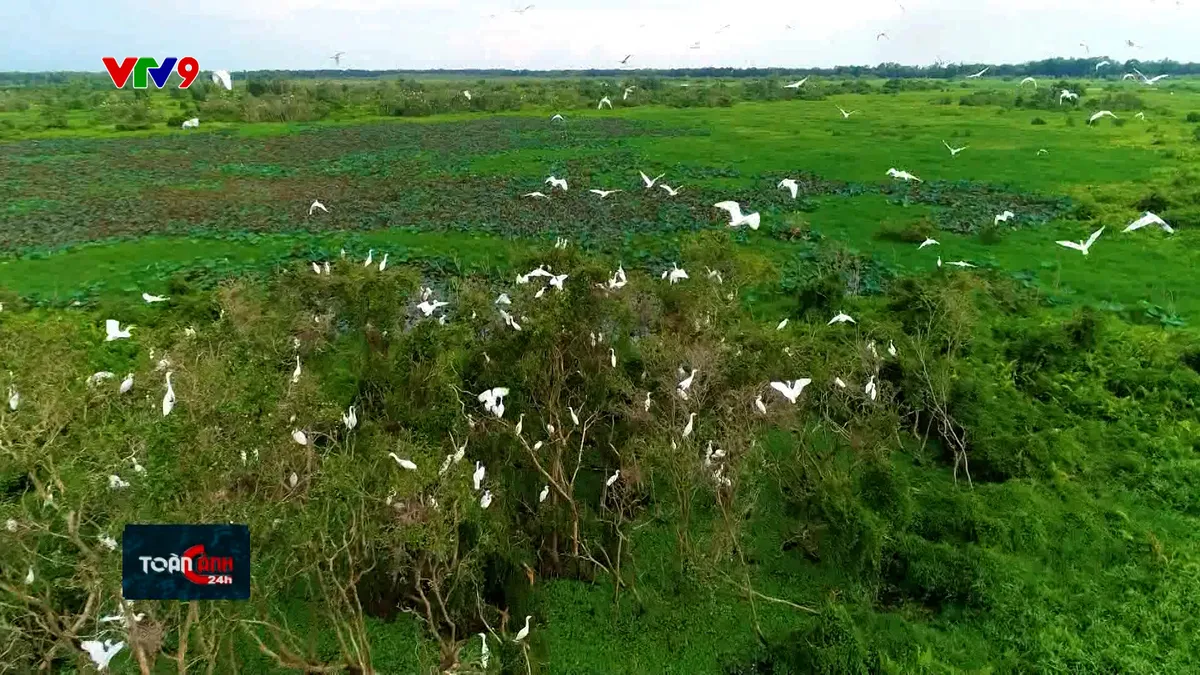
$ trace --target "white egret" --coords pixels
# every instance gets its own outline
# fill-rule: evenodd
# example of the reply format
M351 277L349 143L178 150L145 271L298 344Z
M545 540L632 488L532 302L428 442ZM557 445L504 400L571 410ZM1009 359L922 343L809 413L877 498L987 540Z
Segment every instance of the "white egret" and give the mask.
M292 471L289 476L288 483L290 488L295 489L298 484L299 478L296 472Z
M342 415L342 420L344 425L348 431L352 431L358 424L358 419L356 413L356 406L352 405L349 408L347 413Z
M152 295L147 293L142 293L142 298L147 304L151 304L166 301L170 299L168 297Z
M499 387L486 390L478 395L478 400L484 404L485 411L493 413L498 418L503 418L504 406L503 399L509 392L509 388Z
M1047 150L1043 148L1039 148L1037 152L1035 154L1039 156L1044 154L1048 154L1048 150Z
M537 198L549 199L549 197L543 193L539 191L533 191L535 192L526 193L520 196L524 197Z
M373 249L369 249L368 255L366 259L363 264L363 267L370 267L373 263Z
M855 110L847 111L839 106L836 106L839 110L843 117L843 119L848 119L852 115L860 112L859 110Z
M661 184L660 186L663 190L667 192L669 196L673 197L677 195L682 188L681 186L677 188L673 188L666 184Z
M873 374L865 387L864 391L869 397L872 401L876 400L877 394L877 387L875 381L875 377Z
M619 189L611 190L590 189L589 192L599 195L602 200L611 194L624 191Z
M970 146L964 146L957 148L953 148L947 143L943 139L943 144L950 152L952 157L956 157L959 153L968 148Z
M834 382L835 385L843 389L847 387L846 383L839 377L835 377Z
M344 51L340 51L328 58L335 61L335 64L340 66L340 59L345 53Z
M211 79L214 84L218 84L222 86L227 90L232 90L232 85L231 76L228 70L217 70L212 72Z
M1122 232L1128 232L1135 231L1149 224L1158 224L1162 229L1168 233L1174 233L1173 228L1158 216L1151 212L1147 211L1143 216L1128 225Z
M669 279L669 283L673 285L674 284L681 280L689 278L685 270L677 267L677 266L674 262L671 270L664 271L661 276L662 279Z
M787 325L790 319L786 318L777 324L776 330L779 331L783 330Z
M624 89L623 96L622 100L627 100L629 96L636 88L636 86L629 86Z
M826 325L832 325L835 323L856 323L856 321L850 316L844 313L839 313L832 318Z
M543 183L551 185L551 189L558 188L562 189L564 191L568 191L568 184L566 179L561 179L551 175Z
M547 498L549 494L550 490L549 485L545 485L539 494L539 503L544 502Z
M924 181L907 171L891 168L887 171L887 175L891 176L896 179L903 180L907 182L915 181L920 182Z
M384 257L379 264L378 271L382 272L385 271L387 264L389 254L385 253Z
M435 300L431 301L426 301L418 304L417 307L426 318L432 315L434 311L449 304L448 302Z
M684 392L688 391L693 382L695 376L698 371L693 368L688 376L680 381L677 386L677 390Z
M1095 113L1089 118L1088 123L1090 125L1098 119L1105 117L1110 117L1114 119L1121 119L1110 111L1106 110L1102 110Z
M577 426L579 425L579 418L576 412L572 406L568 406L569 414L574 425Z
M783 395L789 402L794 404L806 386L812 382L811 378L803 378L791 381L772 381L770 384L771 388Z
M1109 65L1110 65L1110 61L1106 60L1100 62L1095 65L1094 70L1097 71L1102 67Z
M328 213L328 210L325 205L318 200L314 200L310 206L309 215L312 215L316 209L320 209L323 212Z
M488 666L490 654L485 633L480 633L478 634L481 639L481 667L486 670Z
M1137 75L1133 73L1127 73L1123 75L1122 79L1123 81L1129 79L1137 79Z
M296 357L296 367L292 374L291 382L294 384L298 383L302 373L301 363L299 355L297 353Z
M195 337L197 333L194 327L189 327L184 329L184 333L185 337Z
M124 394L131 390L134 382L133 374L131 373L126 375L126 377L120 384L119 389L119 393Z
M897 357L898 353L893 341L889 340L888 353L893 358Z
M1143 112L1139 112L1135 114L1135 118L1142 119L1140 120L1145 121L1145 113Z
M961 261L949 262L945 264L961 268L972 268L977 267L969 262L959 260ZM940 265L940 256L939 258L939 267Z
M555 114L555 115L551 117L551 121L564 121L563 115L559 114Z
M656 177L652 179L643 172L639 171L640 176L644 183L646 189L652 188L658 180L665 176L665 173L661 174Z
M32 584L35 580L34 568L30 567L29 566L27 574L24 580L24 584L28 585Z
M115 539L108 535L101 535L99 538L99 543L110 551L116 550L118 543Z
M1023 86L1025 83L1030 82L1034 84L1035 90L1037 87L1037 83L1035 77L1025 77L1019 84L1019 86Z
M922 249L927 246L934 245L940 245L940 242L931 238L927 238L919 245L919 249Z
M1079 98L1079 95L1066 89L1060 90L1059 103L1061 106L1063 99L1076 100Z
M16 411L20 402L20 394L11 384L8 390L9 396L8 401L8 405L11 411Z
M198 118L192 118L184 121L181 125L181 129L198 128L200 122Z
M999 214L994 217L994 225L1000 222L1007 222L1011 218L1015 217L1015 214L1011 210L1006 210L1000 214Z
M807 76L802 79L785 85L784 84L784 88L798 89L804 85L809 78L809 76Z
M618 480L620 475L620 471L616 470L605 482L606 487L610 487Z
M388 452L389 456L402 468L410 471L414 471L418 468L416 464L410 460L399 457L395 452Z
M502 309L498 311L500 315L505 324L519 332L522 330L521 327L512 316Z
M608 288L613 290L623 288L627 283L627 278L622 266L621 265L608 282Z
M530 622L531 616L527 616L525 620L524 626L518 633L513 642L520 642L525 639L528 635L530 630Z
M1097 240L1105 228L1103 225L1100 229L1093 232L1086 241L1080 241L1078 242L1061 240L1055 242L1062 246L1080 251L1087 256L1091 247Z
M723 277L719 271L707 268L707 278L710 280L715 280L719 284L723 284Z
M683 438L687 438L692 433L694 424L694 418L696 417L696 413L689 413L689 419L683 430L682 435Z
M124 641L114 642L106 639L103 643L98 640L80 641L80 648L89 656L96 666L99 671L105 671L113 658L126 646Z
M117 320L109 319L105 321L106 341L112 341L120 339L128 339L131 335L131 327L127 326L125 330L120 330L120 324Z
M648 412L652 404L651 399L651 392L648 391L643 405L646 412Z
M472 96L470 91L468 90L464 90L460 93L469 101L473 100L472 99Z
M608 96L603 96L600 100L597 107L598 110L603 108L604 105L607 105L612 110L612 105L611 101Z
M724 201L712 205L716 208L724 210L728 212L730 216L730 220L729 227L738 227L744 224L748 225L751 229L755 230L759 229L760 223L760 214L756 212L745 214L742 213L739 203L734 201Z
M162 400L162 413L165 418L174 408L176 401L176 396L171 381L172 371L167 371L165 378L167 390Z
M298 444L305 447L308 443L308 439L305 432L297 429L292 432L291 435L292 439Z
M115 474L112 474L108 476L110 489L121 489L128 488L130 484Z
M796 181L790 178L786 178L778 182L777 189L783 189L785 188L789 190L793 199L797 198L798 187L799 187Z
M522 432L523 426L523 420L525 413L520 413L518 421L515 426L514 431L516 435L520 436Z
M614 348L610 347L610 364L612 368L616 368L617 364L617 360Z
M765 403L763 402L761 394L755 398L754 404L757 410L761 414L767 414L767 409Z
M115 377L115 374L109 371L99 371L88 377L86 381L89 386L93 386L97 384L101 381Z
M475 470L472 476L473 484L473 488L476 492L480 489L482 481L487 471L480 461L476 461L475 466Z
M553 287L560 291L563 291L563 284L569 275L565 274L560 275L555 275L550 277L548 281L550 287Z
M311 265L314 272L315 273L319 275L321 274L321 269L319 265L315 262L312 262Z
M505 293L501 293L494 302L494 304L498 304L511 305L512 303L510 297Z
M990 69L990 66L984 68L978 72L967 76L966 77L970 79L979 78Z

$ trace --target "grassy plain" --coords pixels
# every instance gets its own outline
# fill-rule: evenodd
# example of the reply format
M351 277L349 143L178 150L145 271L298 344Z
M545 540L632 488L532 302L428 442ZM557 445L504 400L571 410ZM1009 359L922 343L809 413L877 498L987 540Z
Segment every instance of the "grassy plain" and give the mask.
M18 411L0 411L0 518L18 522L1 554L0 650L19 672L44 660L63 672L83 662L66 646L99 630L93 616L116 608L120 566L93 542L135 520L247 521L255 535L255 600L247 605L143 603L150 625L123 637L143 647L148 670L276 672L347 668L384 673L481 670L478 632L494 632L489 672L617 673L966 672L1183 672L1200 667L1197 640L1200 395L1196 227L1200 222L1200 144L1187 115L1200 105L1188 81L1170 87L1096 86L1061 111L959 103L976 91L1012 99L1016 82L987 81L926 91L743 103L721 108L574 110L557 126L547 110L334 124L204 125L200 132L62 132L0 146L0 364L23 399ZM545 261L571 274L567 291L537 301L511 278ZM728 198L762 213L762 230L731 232L711 204ZM419 320L412 307L423 284L454 303L447 326ZM1141 98L1119 123L1085 124L1103 96L1124 92ZM470 393L501 384L513 390L504 422L485 418ZM82 382L95 371L135 372L136 392L126 399ZM715 486L701 463L709 440L728 452L729 487ZM158 413L163 355L172 361L180 405L167 419ZM794 409L764 386L769 379L814 378ZM491 299L504 290L527 319L520 334L497 320ZM483 511L469 481L472 460L484 461L496 503ZM1178 232L1119 232L1145 209L1158 211ZM553 173L572 185L546 202L519 199ZM678 366L701 369L690 401L672 396ZM470 439L466 462L438 475L452 437ZM104 318L135 324L134 340L102 343ZM684 189L676 198L640 188L639 169ZM1054 245L1107 228L1089 256ZM547 480L535 458L567 488L539 508L536 494ZM618 294L595 290L620 263L632 283ZM386 275L357 265L369 249L391 255ZM675 260L693 277L675 288L657 278ZM527 441L546 440L542 455L517 439L509 425L523 412ZM527 649L510 641L527 613L535 617ZM889 183L888 167L911 170L924 184ZM350 434L337 421L352 403L364 422ZM113 471L132 480L129 491L109 491L104 477ZM803 179L796 201L775 185L786 175ZM113 661L114 672L139 671L130 649ZM594 425L589 436L568 421L568 404ZM167 306L143 306L141 291L171 295ZM333 277L312 275L308 261L334 261ZM837 310L855 315L857 326L825 326ZM387 451L414 459L418 472L399 471ZM974 270L935 267L936 258L972 261ZM605 332L620 364L587 338ZM317 440L301 448L288 435L298 426ZM695 436L679 436L691 411L699 414ZM767 417L752 414L756 394L771 404ZM722 287L705 279L705 266L723 271ZM992 217L1007 208L1017 217L997 228ZM588 188L624 189L601 202ZM603 479L618 467L623 477L610 491ZM862 392L868 380L880 383L877 401ZM297 352L305 375L289 385ZM970 147L952 159L941 142ZM312 198L331 211L308 217ZM835 105L863 112L843 120Z

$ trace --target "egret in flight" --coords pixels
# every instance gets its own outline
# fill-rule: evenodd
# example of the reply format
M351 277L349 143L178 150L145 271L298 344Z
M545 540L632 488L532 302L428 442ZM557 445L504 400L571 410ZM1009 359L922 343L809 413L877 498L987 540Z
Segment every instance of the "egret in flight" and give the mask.
M979 78L989 70L991 66L988 66L976 73L971 75L968 75L967 78Z
M806 77L800 80L784 85L784 88L798 89L804 85L809 78L809 76Z
M947 143L943 140L943 144L950 152L952 157L956 157L959 153L968 148L970 146L964 146L957 148L953 148Z
M318 200L314 200L310 206L309 215L312 215L316 209L320 209L323 212L327 213L328 209Z
M1106 110L1102 110L1095 113L1089 118L1088 123L1089 125L1099 119L1103 117L1110 117L1114 119L1121 119L1110 111Z
M934 245L940 245L940 242L931 238L927 238L919 245L919 249L922 249L927 246Z
M760 214L756 212L745 214L742 213L739 203L734 201L725 201L714 204L714 208L722 209L728 212L730 216L730 220L729 227L738 227L744 224L748 225L751 229L755 230L759 229L760 223Z
M549 197L543 193L539 191L533 191L535 192L526 193L522 195L523 197L540 198L545 199L549 199Z
M127 326L125 330L121 330L118 320L109 319L105 321L106 338L105 342L121 339L128 339L131 335L131 327Z
M166 301L170 299L168 297L153 295L146 293L142 293L142 298L147 304L151 304Z
M543 182L550 185L551 189L558 188L568 192L569 188L566 179L561 179L551 175Z
M1023 86L1026 83L1033 83L1036 90L1037 88L1037 83L1035 77L1025 77L1019 84L1019 86Z
M1077 100L1080 95L1065 89L1060 90L1059 103L1061 106L1063 99L1073 100Z
M608 96L604 96L599 102L597 108L598 110L603 108L603 106L607 105L609 109L612 109L612 104L610 99Z
M685 270L677 267L676 263L673 263L673 266L671 270L664 271L662 274L662 279L668 279L670 284L674 284L684 279L688 279L689 278Z
M1166 232L1170 234L1174 232L1173 228L1157 215L1151 212L1147 211L1143 216L1128 225L1122 232L1128 232L1135 231L1149 224L1157 224Z
M79 643L82 650L89 656L96 666L97 670L104 671L108 668L110 661L126 646L124 641L114 642L110 640L106 640L102 642L98 640L87 640Z
M619 189L610 190L590 189L589 192L599 195L602 200L611 194L623 191Z
M1090 235L1087 240L1078 242L1061 240L1055 242L1065 247L1081 251L1085 256L1088 255L1090 249L1100 236L1105 227L1101 227Z
M836 323L856 323L856 321L850 316L844 313L839 313L832 318L826 325L832 325Z
M772 381L770 384L771 388L783 395L790 403L794 404L804 388L813 381L809 378L803 378L792 381Z
M1011 218L1015 217L1015 214L1011 210L1006 210L1000 214L999 214L994 217L994 225L1000 222L1007 222Z
M886 174L896 179L908 182L914 181L923 182L923 180L906 171L890 168Z
M859 110L855 110L847 111L839 106L837 106L844 119L848 119L852 115L860 112Z
M793 199L796 198L799 186L795 180L790 178L786 178L778 182L777 189L783 189L785 188L789 190Z
M663 190L667 192L669 196L673 197L677 195L682 188L682 186L677 188L673 188L666 184L660 184L660 186Z
M665 176L666 173L660 174L656 177L652 179L648 177L645 173L639 171L640 176L644 183L646 188L649 189L653 187L658 180Z
M232 88L231 76L228 70L216 70L211 75L212 82L222 86L227 90L231 90Z
M629 96L636 88L636 86L629 86L624 89L623 94L622 100L627 100Z

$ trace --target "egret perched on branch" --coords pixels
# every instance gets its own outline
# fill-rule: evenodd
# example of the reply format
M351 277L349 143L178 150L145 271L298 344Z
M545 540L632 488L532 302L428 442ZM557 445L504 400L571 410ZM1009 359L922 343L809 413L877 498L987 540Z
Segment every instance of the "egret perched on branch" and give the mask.
M487 471L480 461L476 461L476 467L472 476L473 484L473 488L476 492L480 489L482 481Z
M1135 231L1149 224L1156 224L1169 234L1174 232L1173 228L1158 216L1151 212L1147 211L1143 216L1128 225L1122 232L1128 232Z
M715 280L719 284L723 284L723 278L721 274L718 270L707 269L707 278L711 280Z
M296 367L293 372L291 380L293 384L297 384L301 376L302 371L301 366L300 357L297 353L296 357Z
M790 178L786 178L778 182L777 189L788 189L790 192L793 199L796 199L799 186L795 180Z
M653 187L658 180L665 176L666 173L660 174L656 177L652 179L648 177L645 173L639 171L640 176L644 183L645 188L649 189Z
M482 633L478 634L481 639L481 666L485 669L487 669L489 661L490 653L487 643L486 634Z
M644 408L645 412L648 412L652 404L651 398L651 394L648 390L644 403Z
M539 503L544 502L547 498L549 494L550 490L549 485L545 485L539 494Z
M798 89L804 85L810 76L806 76L806 77L800 80L784 85L784 88Z
M153 295L146 293L142 293L142 299L148 304L164 302L170 299L168 297Z
M683 438L687 438L692 433L694 425L694 419L696 416L695 412L689 414L689 419L683 430L682 435Z
M469 101L473 100L472 99L472 96L470 91L468 90L464 90L460 93Z
M792 381L772 381L770 384L771 388L783 395L790 403L794 404L804 388L813 381L809 378L803 378Z
M483 509L487 509L493 501L493 496L490 490L485 490L480 500L480 507Z
M165 377L167 390L162 401L162 413L164 417L170 414L176 402L176 397L171 380L173 372L168 370Z
M478 400L484 404L485 411L493 413L498 418L503 418L504 406L503 399L509 392L509 388L499 387L486 390L478 395Z
M125 330L120 330L120 324L117 320L109 319L105 321L106 338L105 342L121 339L128 339L131 335L131 327L127 326Z
M730 216L730 220L729 227L738 227L744 224L748 225L753 230L759 229L760 223L760 214L756 212L745 214L742 213L739 203L734 201L724 201L712 205L716 208L724 210L728 212Z
M877 394L877 386L875 382L875 376L872 374L863 392L867 394L872 401L876 400Z
M1121 119L1110 111L1106 110L1102 110L1095 113L1089 118L1088 123L1090 125L1098 119L1105 117L1110 117L1114 119Z
M1093 232L1086 241L1078 241L1080 242L1061 240L1055 242L1062 246L1080 251L1086 256L1089 252L1089 250L1099 237L1106 227L1101 227L1100 229Z
M762 395L758 395L754 402L755 407L760 414L766 414L767 410L766 406L762 399Z
M676 263L673 263L673 266L671 270L664 271L661 276L662 279L669 279L669 283L673 285L674 284L681 280L689 278L685 270L677 267Z
M686 393L690 388L698 371L693 368L688 376L680 381L677 385L677 391L681 393L681 397L685 399L687 398ZM649 400L649 392L646 399Z
M314 200L310 206L309 215L311 216L317 208L323 212L328 213L328 210L323 203L318 200Z
M927 238L919 245L919 249L922 249L927 246L934 245L940 245L940 242L931 238Z
M620 474L620 470L618 469L607 479L605 483L606 487L611 487L619 478Z
M417 470L417 465L410 460L399 457L395 452L388 452L389 456L396 461L396 462L401 468L412 471Z
M860 112L859 110L855 110L847 111L839 106L837 106L844 119L848 119L852 115Z
M358 424L358 419L356 413L356 407L352 404L349 408L347 413L342 415L342 420L348 431L352 431Z
M531 616L526 616L524 627L518 632L516 638L515 636L514 642L520 642L525 639L528 635L530 630L530 624Z
M969 146L964 146L957 148L953 148L947 143L943 140L943 144L950 152L952 157L955 157Z
M826 325L832 325L835 323L856 323L856 321L850 316L844 313L839 313L832 318Z

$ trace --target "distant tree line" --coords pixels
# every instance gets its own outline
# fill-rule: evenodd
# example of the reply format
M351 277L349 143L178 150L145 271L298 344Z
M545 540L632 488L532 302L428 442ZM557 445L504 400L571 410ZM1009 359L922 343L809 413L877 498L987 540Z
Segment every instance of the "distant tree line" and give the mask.
M455 77L477 78L510 77L546 78L613 77L708 78L760 78L780 77L789 74L809 74L828 77L856 77L898 79L914 78L945 79L968 75L988 67L987 76L1001 77L1032 76L1063 78L1118 78L1135 67L1148 75L1169 74L1173 76L1200 74L1200 63L1182 63L1171 60L1151 61L1128 60L1122 63L1102 56L1085 58L1052 58L1018 64L944 63L929 65L906 65L888 62L873 66L840 66L829 68L721 68L542 70L479 69L438 70L377 70L345 69L236 71L236 78L248 80L313 79L353 79ZM35 86L64 84L81 79L91 79L112 86L103 72L0 72L0 86ZM1112 65L1097 73L1094 65L1103 60L1112 60Z

